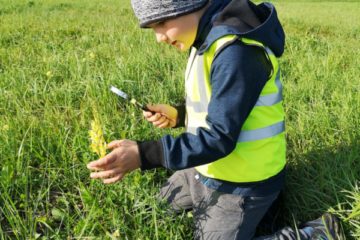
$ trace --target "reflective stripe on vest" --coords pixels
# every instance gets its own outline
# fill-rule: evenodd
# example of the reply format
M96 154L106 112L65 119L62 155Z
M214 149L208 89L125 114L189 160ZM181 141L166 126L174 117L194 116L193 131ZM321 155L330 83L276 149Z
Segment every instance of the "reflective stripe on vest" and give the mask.
M256 106L269 106L273 105L282 101L282 85L280 79L280 70L279 70L276 77L275 83L278 88L278 92L277 93L261 96L258 99L255 105ZM197 102L195 101L191 101L191 99L187 98L188 107L189 106L193 107L195 112L202 112L207 111L207 103L206 96L204 96L205 90L204 83L205 85L204 77L202 71L198 71L199 83L200 96L201 100ZM202 63L203 61L203 56L199 56L199 62Z
M279 134L285 131L285 126L284 121L282 121L266 127L253 130L242 130L238 139L238 142L243 142L254 141L263 139L278 135Z
M241 131L238 139L237 142L246 142L258 140L275 136L285 131L285 127L284 120L280 122L276 123L267 127L254 130L243 130ZM196 134L197 127L189 127L188 126L187 131L191 133Z
M199 68L197 68L198 83L199 91L200 101L191 101L191 99L187 97L186 100L186 104L189 106L193 107L195 112L203 112L207 111L208 103L206 95L205 83L204 72L203 74L203 69ZM204 61L203 56L200 56L198 60L198 64L201 66L203 65Z
M270 106L279 103L281 100L282 102L282 85L280 79L280 69L277 73L275 81L276 86L278 87L278 91L277 93L261 96L258 99L255 105L256 106Z

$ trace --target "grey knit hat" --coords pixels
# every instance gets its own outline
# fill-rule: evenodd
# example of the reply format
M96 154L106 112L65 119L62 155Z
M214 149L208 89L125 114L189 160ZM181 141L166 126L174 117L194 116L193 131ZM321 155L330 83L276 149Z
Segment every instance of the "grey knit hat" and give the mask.
M131 0L132 7L137 18L139 19L140 27L145 28L150 24L168 19L177 17L194 12L204 7L209 0Z

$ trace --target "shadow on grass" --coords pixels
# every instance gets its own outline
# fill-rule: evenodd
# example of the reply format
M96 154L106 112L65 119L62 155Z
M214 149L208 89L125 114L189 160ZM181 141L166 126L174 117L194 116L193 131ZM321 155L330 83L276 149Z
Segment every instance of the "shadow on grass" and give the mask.
M259 226L258 234L267 234L273 232L286 226L297 226L302 222L310 221L319 217L328 210L343 219L347 217L348 213L339 210L344 208L351 211L352 205L347 203L355 200L349 199L349 192L355 192L355 186L358 182L360 178L360 143L357 138L350 144L342 144L332 147L315 148L303 154L296 155L289 150L287 173L287 181L285 189L264 218ZM342 225L347 236L347 239L355 239L354 233L359 233L360 231L356 226L351 226L348 221L343 221Z

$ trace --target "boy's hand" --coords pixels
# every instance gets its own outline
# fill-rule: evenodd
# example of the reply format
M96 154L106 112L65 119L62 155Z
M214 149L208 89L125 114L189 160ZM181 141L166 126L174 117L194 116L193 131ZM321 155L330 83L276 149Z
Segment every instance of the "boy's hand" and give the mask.
M143 114L147 121L151 122L153 125L159 128L171 128L176 126L178 114L176 108L166 104L157 104L155 105L147 105L148 109L152 111L152 112L147 111L143 111Z
M129 140L117 140L108 144L107 149L113 149L111 153L108 154L104 157L98 160L90 162L87 166L88 169L98 172L92 172L90 176L92 178L101 178L105 184L114 183L121 180L126 174L140 167L141 164L139 150L136 142Z

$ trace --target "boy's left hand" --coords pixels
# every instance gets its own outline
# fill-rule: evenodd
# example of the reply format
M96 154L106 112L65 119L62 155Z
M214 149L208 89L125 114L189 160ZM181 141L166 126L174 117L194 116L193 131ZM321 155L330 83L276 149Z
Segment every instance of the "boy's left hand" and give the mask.
M90 162L87 166L88 169L98 172L92 172L90 176L92 178L101 178L105 184L114 183L121 180L126 174L140 167L141 165L140 156L138 146L135 141L127 140L117 140L108 144L107 147L109 149L113 149L111 153L108 154L104 157L98 160Z

